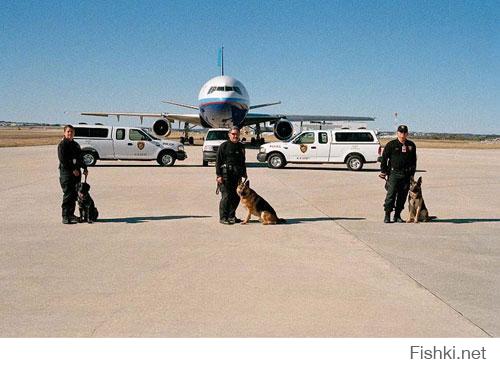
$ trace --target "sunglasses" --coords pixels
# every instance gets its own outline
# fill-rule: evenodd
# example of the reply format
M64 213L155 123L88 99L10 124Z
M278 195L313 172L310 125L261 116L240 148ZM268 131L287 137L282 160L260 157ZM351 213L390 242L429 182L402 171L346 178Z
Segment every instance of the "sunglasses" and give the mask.
M236 136L240 134L238 133L230 133L230 135Z

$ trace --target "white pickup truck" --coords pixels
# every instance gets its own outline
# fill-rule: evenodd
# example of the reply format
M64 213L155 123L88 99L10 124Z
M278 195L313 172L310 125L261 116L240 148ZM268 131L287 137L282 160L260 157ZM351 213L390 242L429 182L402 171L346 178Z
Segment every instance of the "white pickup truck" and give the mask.
M270 168L282 168L288 163L345 163L350 170L361 170L365 163L376 163L381 153L381 147L378 140L376 132L372 130L362 129L348 130L342 129L340 130L323 130L305 131L300 133L293 137L288 141L284 141L268 143L261 146L257 158L260 162L267 162Z
M74 138L81 146L84 161L87 166L94 166L97 160L156 160L162 166L173 166L176 160L183 160L187 158L184 147L181 143L157 138L153 136L144 129L139 128L96 125L82 125L75 126L75 134Z

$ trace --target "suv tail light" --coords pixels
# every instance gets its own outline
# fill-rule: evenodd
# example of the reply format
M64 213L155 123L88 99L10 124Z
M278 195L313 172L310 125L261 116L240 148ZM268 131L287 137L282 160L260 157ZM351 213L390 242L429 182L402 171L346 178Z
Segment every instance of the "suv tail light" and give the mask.
M382 149L383 151L382 146L379 145L378 151L378 155L381 156L382 154Z

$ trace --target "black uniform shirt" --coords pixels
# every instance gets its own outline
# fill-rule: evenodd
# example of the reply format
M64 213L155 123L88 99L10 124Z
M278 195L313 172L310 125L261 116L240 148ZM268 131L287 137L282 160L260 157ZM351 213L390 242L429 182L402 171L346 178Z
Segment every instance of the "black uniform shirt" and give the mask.
M66 171L70 172L74 170L78 170L81 168L86 169L86 166L82 159L82 154L80 146L76 141L63 138L59 144L58 147L59 169L62 171Z
M216 162L216 175L223 177L222 164L231 165L237 168L241 175L246 177L245 154L245 150L243 144L239 142L234 143L229 140L220 145L217 153Z
M417 164L416 147L412 141L406 140L404 144L397 139L395 139L387 143L383 151L381 166L381 171L386 174L390 174L391 169L412 175L415 173Z

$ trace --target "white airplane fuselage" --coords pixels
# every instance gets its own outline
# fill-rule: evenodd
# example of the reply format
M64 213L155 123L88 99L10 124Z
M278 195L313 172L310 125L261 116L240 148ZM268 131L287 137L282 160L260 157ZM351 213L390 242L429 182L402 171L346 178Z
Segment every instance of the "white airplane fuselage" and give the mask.
M203 85L198 95L199 105L199 113L202 125L206 127L216 128L237 126L241 127L249 109L249 96L247 91L243 84L233 77L223 75L212 78Z

